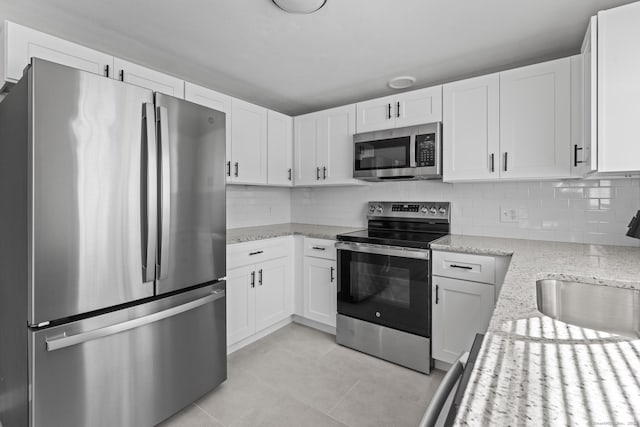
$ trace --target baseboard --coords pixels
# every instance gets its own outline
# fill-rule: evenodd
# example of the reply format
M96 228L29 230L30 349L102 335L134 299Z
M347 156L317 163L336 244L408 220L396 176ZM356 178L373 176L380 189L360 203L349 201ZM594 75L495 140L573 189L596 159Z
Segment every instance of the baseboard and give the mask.
M434 365L435 369L444 370L442 371L447 371L451 368L452 364L442 361L433 359L435 363Z
M227 355L228 355L258 340L272 333L293 322L293 316L289 316L275 324L260 331L253 335L242 340L227 347Z
M296 315L293 315L293 322L319 330L325 332L329 334L336 335L336 328L316 321Z

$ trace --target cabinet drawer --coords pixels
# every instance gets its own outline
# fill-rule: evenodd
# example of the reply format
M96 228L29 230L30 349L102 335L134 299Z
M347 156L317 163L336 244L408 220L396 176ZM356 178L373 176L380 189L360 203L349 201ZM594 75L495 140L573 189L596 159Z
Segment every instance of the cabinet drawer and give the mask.
M335 241L331 240L311 238L304 238L304 255L319 258L331 260L336 260L336 256Z
M433 251L432 272L433 275L448 277L490 284L495 284L495 258L488 256L475 255L458 253Z
M254 242L241 243L227 246L227 270L239 267L262 262L278 258L289 256L291 245L291 238L285 238L271 239Z

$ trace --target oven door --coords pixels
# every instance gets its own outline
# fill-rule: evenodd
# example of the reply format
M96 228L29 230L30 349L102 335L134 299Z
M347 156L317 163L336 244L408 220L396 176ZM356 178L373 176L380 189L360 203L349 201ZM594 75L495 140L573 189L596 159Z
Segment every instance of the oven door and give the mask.
M340 314L425 337L430 337L431 320L430 311L430 273L429 250L421 249L408 249L356 243L339 242L337 246L337 268L338 276L337 309Z

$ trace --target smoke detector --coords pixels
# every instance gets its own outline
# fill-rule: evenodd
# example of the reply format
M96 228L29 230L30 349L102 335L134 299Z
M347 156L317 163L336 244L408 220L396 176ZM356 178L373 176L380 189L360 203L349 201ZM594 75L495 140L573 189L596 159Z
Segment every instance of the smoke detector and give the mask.
M412 86L416 82L416 78L411 76L400 76L390 79L387 85L391 88L394 89L404 89Z

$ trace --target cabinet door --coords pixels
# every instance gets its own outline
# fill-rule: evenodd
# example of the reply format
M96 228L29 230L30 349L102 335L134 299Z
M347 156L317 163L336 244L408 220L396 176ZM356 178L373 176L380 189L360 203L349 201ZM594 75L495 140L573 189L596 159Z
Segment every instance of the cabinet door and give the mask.
M579 60L572 58L572 108L572 125L572 135L573 143L571 155L572 176L580 177L590 172L597 170L597 77L597 17L593 16L590 21L583 43ZM574 111L580 116L573 116Z
M319 153L322 183L347 183L353 181L353 150L354 152L353 135L355 132L355 123L356 107L354 104L345 106L324 111L319 130L320 132L320 138Z
M442 121L442 86L428 88L407 92L397 95L395 103L396 122L394 126L398 127L409 126Z
M112 77L119 80L136 85L158 92L179 98L184 98L184 81L180 79L140 65L118 58L114 58L114 68L115 72Z
M267 110L262 107L233 98L232 103L232 132L231 158L232 164L232 182L247 184L267 184Z
M5 81L16 82L22 77L25 67L29 64L32 57L37 57L49 61L96 74L105 75L113 73L113 56L31 29L5 20L3 32L4 40L4 66L2 72Z
M570 176L571 108L570 57L558 60L537 64L500 73L500 143L501 147L500 166L500 178L566 178Z
M337 300L336 277L336 262L334 261L309 257L304 257L304 316L312 320L334 327L336 326Z
M228 270L227 277L226 298L227 306L227 345L229 346L242 340L255 333L255 297L254 286L255 286L254 266L247 266Z
M395 95L362 102L356 104L357 114L357 123L356 128L358 133L394 128L396 125L396 118L397 114L396 105L396 97Z
M281 258L256 265L257 275L255 291L256 297L256 331L259 331L280 321L286 318L292 314L291 275L291 266L289 258Z
M227 161L226 166L226 171L227 181L230 181L231 175L231 97L204 87L187 82L185 82L185 100L196 103L225 113L226 127L225 131L226 139L226 157Z
M497 73L443 85L443 180L451 182L468 180L499 179L498 163L499 149L500 103L500 83L499 76Z
M472 344L476 333L483 333L487 330L494 306L494 286L490 285L435 276L433 277L432 300L433 316L432 320L433 358L452 364L464 352L469 350Z
M640 38L640 3L636 2L627 5L599 12L597 17L598 21L597 35L598 89L598 172L619 172L640 170L640 145L639 141L640 129L640 54L637 43Z
M267 154L268 160L268 165L267 169L268 177L267 182L271 185L291 186L293 182L293 122L292 117L269 110L267 115L268 119L267 130L268 128L268 139L267 137L268 150Z
M319 114L313 113L294 118L295 168L295 185L313 185L318 183L320 179L318 157L319 125Z

